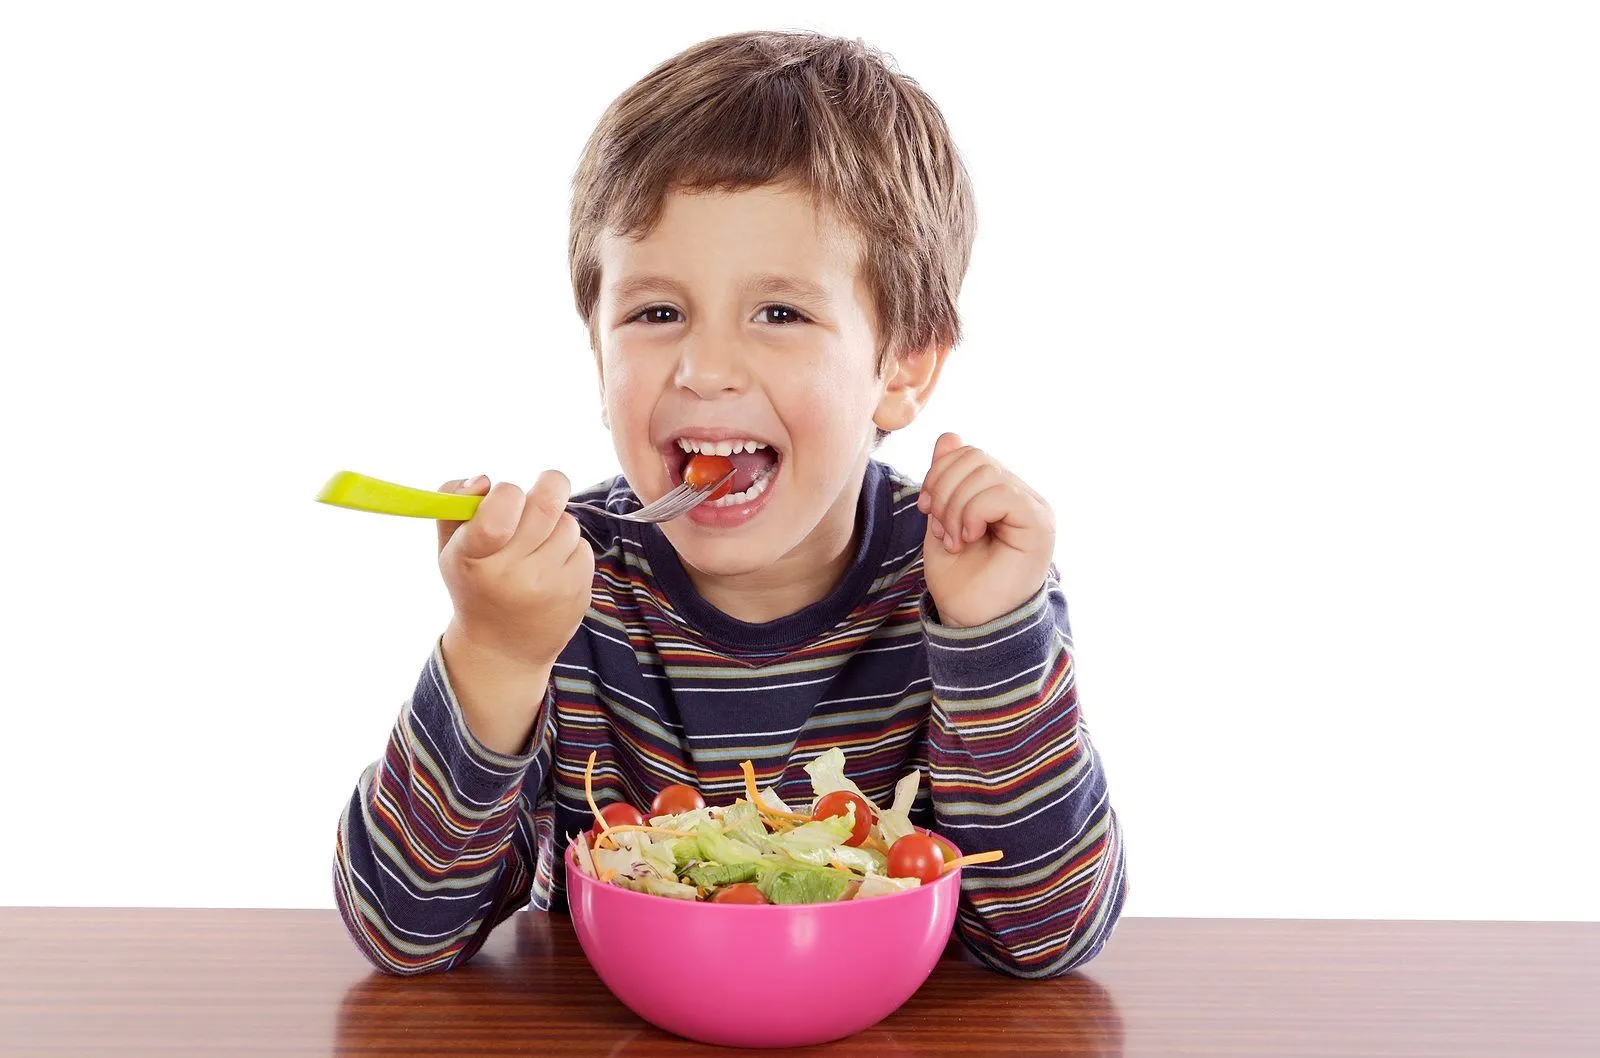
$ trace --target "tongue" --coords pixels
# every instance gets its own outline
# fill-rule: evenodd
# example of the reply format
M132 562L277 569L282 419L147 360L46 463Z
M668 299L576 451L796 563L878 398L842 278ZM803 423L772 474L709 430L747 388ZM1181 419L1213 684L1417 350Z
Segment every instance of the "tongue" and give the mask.
M729 456L734 466L734 475L729 493L745 492L754 482L757 476L776 463L776 456L769 447L752 452L741 452Z

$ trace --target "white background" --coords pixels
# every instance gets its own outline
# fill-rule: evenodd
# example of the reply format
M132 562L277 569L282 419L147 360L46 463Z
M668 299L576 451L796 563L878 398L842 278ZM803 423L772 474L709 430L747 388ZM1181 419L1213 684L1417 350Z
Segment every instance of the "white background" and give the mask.
M967 334L924 421L886 445L886 458L920 476L937 432L950 427L1005 459L1055 504L1085 705L1128 834L1131 915L1600 918L1597 830L1597 356L1600 352L1600 24L1590 4L1137 4L1015 7L742 2L692 5L12 4L0 16L0 301L4 684L0 696L0 904L328 906L335 819L363 766L376 756L447 612L429 524L333 510L310 497L340 467L425 486L477 471L525 483L548 464L587 484L615 471L565 267L567 185L584 139L607 102L658 61L704 36L751 27L823 29L880 44L942 104L976 183L981 231L962 303Z

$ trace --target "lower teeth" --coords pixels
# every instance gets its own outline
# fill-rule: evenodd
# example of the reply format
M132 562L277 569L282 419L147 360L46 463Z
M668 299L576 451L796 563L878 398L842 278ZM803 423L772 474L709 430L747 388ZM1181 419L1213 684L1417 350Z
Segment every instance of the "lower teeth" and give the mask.
M717 500L708 501L706 505L712 507L731 507L752 501L764 492L768 486L775 472L775 467L762 472L745 491L737 493L731 493Z

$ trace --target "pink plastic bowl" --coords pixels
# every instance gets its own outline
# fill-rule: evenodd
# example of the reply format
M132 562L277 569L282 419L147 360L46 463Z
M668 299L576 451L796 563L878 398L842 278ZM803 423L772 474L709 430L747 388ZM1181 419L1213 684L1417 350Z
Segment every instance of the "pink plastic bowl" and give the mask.
M752 1048L803 1046L843 1038L869 1027L898 1009L926 981L949 940L957 911L960 869L907 892L857 901L807 905L728 905L683 901L639 893L601 883L579 871L570 847L566 856L570 913L582 948L606 987L641 1018L667 1031L705 1043Z

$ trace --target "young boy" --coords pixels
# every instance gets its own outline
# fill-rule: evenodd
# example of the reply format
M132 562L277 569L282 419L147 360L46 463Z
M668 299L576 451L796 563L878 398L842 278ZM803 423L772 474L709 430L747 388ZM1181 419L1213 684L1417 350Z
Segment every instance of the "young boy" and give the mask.
M987 454L945 433L921 487L870 457L883 434L909 425L927 401L959 330L956 303L975 231L971 187L939 110L919 87L861 44L807 33L747 33L706 41L667 61L613 102L591 137L575 177L569 251L577 308L588 327L622 476L575 498L632 511L675 487L694 451L732 455L732 494L661 526L565 512L567 479L546 471L528 493L473 477L445 489L488 495L470 523L441 524L439 561L455 610L392 734L385 756L366 770L340 820L334 874L337 903L354 940L381 970L405 974L449 969L471 958L493 927L524 905L563 908L566 837L591 826L582 777L592 750L596 800L646 808L665 784L689 784L720 805L744 791L739 762L753 759L757 780L791 803L810 802L806 763L833 745L846 751L851 778L879 805L909 769L926 774L912 817L967 853L1001 849L1003 861L965 870L957 933L983 964L1024 977L1059 975L1093 957L1108 938L1124 901L1123 844L1098 757L1079 718L1066 605L1052 564L1053 516L1046 501Z

